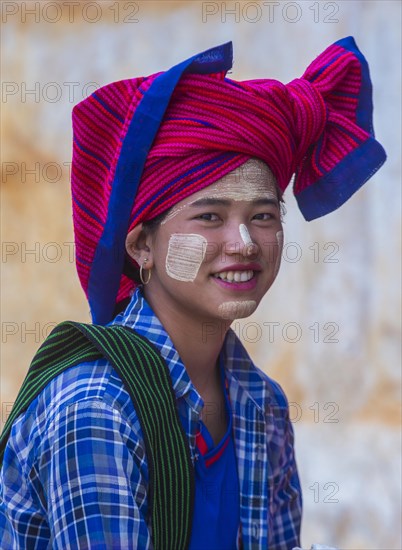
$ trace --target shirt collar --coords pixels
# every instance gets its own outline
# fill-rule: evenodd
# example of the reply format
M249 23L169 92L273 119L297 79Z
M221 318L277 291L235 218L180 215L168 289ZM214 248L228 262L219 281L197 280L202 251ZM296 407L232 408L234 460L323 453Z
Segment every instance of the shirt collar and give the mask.
M112 320L109 325L118 324L124 326L129 326L148 339L158 348L170 371L173 387L177 398L186 397L191 407L198 411L203 405L202 399L193 385L181 359L169 335L145 298L140 286L135 291L126 309ZM247 352L233 330L230 329L226 336L222 350L225 368L228 374L229 382L233 378L237 381L259 409L264 409L268 395L260 389L265 387L262 373L254 367L253 363ZM259 386L259 392L254 391Z
M195 401L194 406L197 406L197 401L201 399L193 385L174 345L168 334L142 293L141 288L137 288L134 293L126 309L113 320L110 325L117 324L130 327L137 331L140 335L145 337L156 346L165 360L170 372L174 391L178 398L183 397L189 392L197 394L192 397Z

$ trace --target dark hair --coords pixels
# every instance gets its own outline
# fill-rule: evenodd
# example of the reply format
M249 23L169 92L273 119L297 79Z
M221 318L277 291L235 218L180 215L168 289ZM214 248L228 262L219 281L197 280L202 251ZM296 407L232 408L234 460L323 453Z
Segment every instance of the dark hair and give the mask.
M142 283L139 275L140 271L138 266L125 250L123 269L122 273L132 280L137 285L143 284ZM170 213L170 209L150 220L143 223L143 231L149 235L151 235L156 232L164 218ZM113 315L113 317L124 311L131 299L130 295L116 304Z
M123 274L133 280L137 285L141 283L138 266L135 262L129 255L126 250L125 255L123 269ZM159 227L164 218L167 216L170 211L170 209L150 220L143 222L143 230L147 235L151 235L155 233Z

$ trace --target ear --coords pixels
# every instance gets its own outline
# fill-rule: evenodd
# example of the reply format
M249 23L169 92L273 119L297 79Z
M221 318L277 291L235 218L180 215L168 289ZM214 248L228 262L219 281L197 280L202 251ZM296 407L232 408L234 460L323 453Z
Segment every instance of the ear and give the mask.
M144 231L142 222L127 234L125 244L128 255L136 261L141 266L146 258L147 260L147 269L153 267L153 262L151 242L151 238L150 234Z

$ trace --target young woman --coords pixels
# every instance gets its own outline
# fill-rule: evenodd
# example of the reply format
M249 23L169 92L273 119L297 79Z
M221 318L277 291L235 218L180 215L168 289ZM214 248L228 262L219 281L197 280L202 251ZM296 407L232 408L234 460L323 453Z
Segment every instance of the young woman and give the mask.
M283 239L281 216L282 193L295 173L294 191L305 219L315 219L341 206L384 162L385 154L372 131L371 85L366 61L350 36L330 46L310 65L302 77L286 85L272 80L237 82L224 76L231 65L231 43L201 53L163 73L114 83L102 88L74 108L74 148L72 182L77 269L95 321L92 329L80 327L96 349L113 334L104 357L80 354L86 343L77 336L62 358L52 358L69 338L66 330L48 338L37 354L47 357L41 375L63 361L63 370L41 381L30 379L21 395L21 404L3 434L4 459L1 471L0 548L182 549L291 549L300 544L301 496L286 398L279 385L257 369L230 327L232 320L252 314L278 275ZM167 380L137 391L144 379L156 378L166 370ZM164 405L171 395L175 413ZM138 339L130 349L130 337ZM185 450L176 452L183 440ZM129 382L139 372L134 385Z

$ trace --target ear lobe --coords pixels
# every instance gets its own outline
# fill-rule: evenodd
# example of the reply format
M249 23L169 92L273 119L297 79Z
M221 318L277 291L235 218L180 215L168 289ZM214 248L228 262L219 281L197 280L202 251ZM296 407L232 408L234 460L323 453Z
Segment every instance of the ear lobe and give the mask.
M143 229L143 224L141 223L129 232L126 238L125 245L128 255L136 261L140 265L145 257L148 255L150 250L147 244L147 236Z

